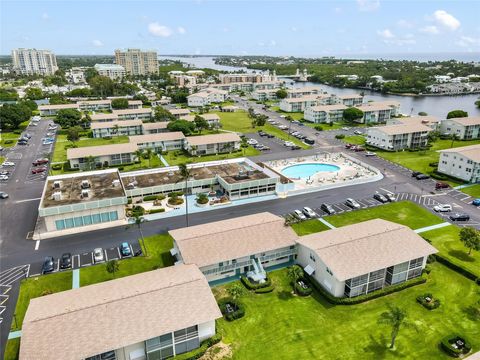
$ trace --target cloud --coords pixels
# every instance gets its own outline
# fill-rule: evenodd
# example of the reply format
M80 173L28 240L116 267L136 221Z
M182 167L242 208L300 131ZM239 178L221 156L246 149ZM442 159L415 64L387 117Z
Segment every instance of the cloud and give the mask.
M177 28L178 33L183 35L184 34L186 33L186 29L184 27L180 26Z
M440 32L437 26L432 25L428 25L420 29L420 33L421 32L428 34L435 35L439 33Z
M104 46L103 42L97 39L92 41L92 45L96 47L100 47Z
M395 35L388 29L383 29L385 30L381 30L377 31L377 34L381 37L385 39L390 39L395 37Z
M50 15L49 17L48 13L44 12L41 16L42 19L44 20L48 20L50 19Z
M160 37L167 37L171 36L173 32L169 27L162 25L161 25L157 22L153 22L148 25L148 29L149 33L155 36Z
M401 19L397 21L397 26L403 28L413 28L414 26L414 24L413 23L409 21L404 19Z
M461 24L459 20L457 19L452 15L443 10L438 10L434 12L433 17L436 22L440 25L448 29L453 31L457 30L460 26Z
M373 11L377 10L380 6L380 1L378 0L357 0L358 9L361 11Z
M457 43L456 44L462 47L466 47L475 46L477 45L480 46L480 38L475 38L468 36L461 36L459 40L455 42Z

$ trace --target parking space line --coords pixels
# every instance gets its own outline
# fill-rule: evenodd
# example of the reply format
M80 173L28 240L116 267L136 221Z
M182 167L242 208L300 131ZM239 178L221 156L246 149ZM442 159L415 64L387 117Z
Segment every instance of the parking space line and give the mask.
M37 251L39 249L40 241L41 240L37 240L35 244L35 251Z

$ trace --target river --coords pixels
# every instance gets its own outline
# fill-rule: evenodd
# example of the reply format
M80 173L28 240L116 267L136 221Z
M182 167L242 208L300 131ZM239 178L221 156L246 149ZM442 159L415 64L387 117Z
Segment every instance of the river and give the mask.
M329 93L340 94L364 93L366 101L372 100L377 101L393 100L398 101L401 105L401 112L408 115L410 114L415 115L422 111L440 118L445 118L448 112L452 110L459 109L467 111L470 116L480 116L480 109L476 107L475 102L480 96L477 94L452 96L409 96L387 95L376 92L364 90L332 87L327 85L309 82L300 82L294 83L288 79L290 85L297 87L312 86L320 86ZM194 68L210 68L222 71L240 71L253 72L255 71L244 67L234 67L215 64L213 57L158 57L161 59L169 59L191 64Z

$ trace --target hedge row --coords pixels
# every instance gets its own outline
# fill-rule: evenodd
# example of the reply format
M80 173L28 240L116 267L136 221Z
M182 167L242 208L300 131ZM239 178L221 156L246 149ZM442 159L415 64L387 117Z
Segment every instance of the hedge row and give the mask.
M435 253L435 257L438 262L459 273L469 279L475 281L480 285L479 279L480 279L477 275L459 265L453 263L449 260Z
M321 295L325 297L327 301L333 304L342 305L353 305L357 304L384 296L393 293L400 291L404 289L408 288L425 283L426 279L421 276L396 285L392 285L380 290L375 291L369 294L357 296L358 297L348 298L346 297L338 298L334 296L329 293L311 277L307 277L309 280Z
M215 334L214 336L210 338L205 340L201 343L200 347L189 352L175 356L175 360L195 360L201 358L206 352L209 348L221 341L222 338L220 334Z
M459 357L463 354L467 354L471 350L471 346L467 339L465 337L457 335L458 334L450 334L442 339L441 342L441 346L444 351L448 354L454 357ZM460 338L465 344L463 348L461 349L457 349L452 347L450 343L451 340L457 340L455 339Z
M218 301L218 305L220 309L226 320L231 321L242 318L245 314L245 309L242 303L230 297L226 297L226 298L221 299ZM226 306L229 303L235 305L238 309L232 313L227 313Z
M256 290L261 288L268 287L272 285L271 281L269 277L267 277L265 282L256 284L252 282L245 276L241 276L241 280L247 289L252 290Z
M165 212L165 209L163 208L158 208L160 209L155 209L149 210L148 214L149 213L150 214L161 213Z
M143 197L143 201L150 201L161 200L165 199L165 195L164 194L160 194L158 195L148 195Z
M257 294L268 293L269 293L273 291L275 286L271 285L270 286L259 288L253 291Z

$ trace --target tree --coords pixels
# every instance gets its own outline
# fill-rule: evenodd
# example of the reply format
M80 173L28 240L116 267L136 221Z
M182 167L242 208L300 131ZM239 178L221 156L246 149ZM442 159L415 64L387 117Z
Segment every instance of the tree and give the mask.
M288 95L287 91L284 89L280 89L276 91L276 97L279 99L283 99L287 97Z
M237 283L233 283L231 286L226 289L228 294L231 296L234 301L239 297L245 294L245 290L244 287Z
M113 82L109 77L97 75L90 79L89 83L91 87L92 93L95 95L101 96L102 98L108 96L112 96L113 94L114 83Z
M190 170L185 163L181 163L183 164L179 164L179 173L180 177L179 181L185 181L184 195L185 195L186 221L186 225L188 228L189 224L188 203L188 198L187 194L188 190L188 180L190 177Z
M460 135L455 134L451 134L451 146L449 147L453 148L454 144L455 141L460 139L459 136Z
M261 114L256 117L256 125L259 126L264 126L267 120L268 120L268 116Z
M343 118L346 122L351 123L355 121L363 118L363 111L354 107L350 107L350 108L345 109L343 113Z
M125 98L117 98L112 100L111 105L113 109L127 109L129 105L128 102L129 101Z
M150 169L151 165L151 160L154 155L154 153L151 148L146 148L144 152L144 158L148 160L148 166Z
M245 149L248 148L249 144L248 146L248 141L246 137L245 136L241 138L241 142L240 147L242 148L243 154L244 156L245 154Z
M21 123L29 119L32 115L32 111L26 104L22 103L16 104L5 104L0 107L0 128L3 130L13 130L18 129Z
M67 140L73 143L74 143L80 139L80 134L83 130L83 128L79 126L72 126L67 129Z
M392 327L390 348L393 349L395 345L395 341L401 327L401 326L406 327L416 328L414 324L409 322L407 319L407 312L399 307L388 305L388 311L381 313L378 320L378 324L390 326Z
M24 99L25 100L21 100L19 103L24 105L28 107L32 112L38 109L38 106L36 102L32 100Z
M119 262L116 260L111 260L106 263L106 271L111 274L115 277L115 273L119 270Z
M78 110L74 109L62 109L57 112L57 114L55 120L55 122L61 126L62 128L66 128L79 125L82 116L80 112Z
M99 75L97 71L92 67L93 68L88 68L84 73L85 79L88 84L90 84L91 80L95 77Z
M196 128L200 135L203 129L208 129L209 125L207 121L206 121L204 117L197 115L195 115L194 122Z
M422 111L417 114L420 116L428 116L428 113Z
M468 255L472 255L471 254L472 249L478 251L480 250L480 232L477 230L471 227L463 227L460 231L459 237L460 239L463 243L465 247L469 249Z
M166 109L161 106L157 106L154 110L154 121L157 122L167 122L174 121L176 120L175 116Z
M86 160L86 168L89 170L94 170L96 165L96 159L95 157L90 155L91 156L87 156L85 160Z
M468 112L466 112L462 110L452 110L454 111L450 111L447 115L447 119L453 118L457 118L468 117Z
M176 120L168 123L167 128L170 131L180 131L186 136L187 136L194 132L195 128L195 124L186 120Z
M288 269L287 274L288 278L292 281L294 290L295 294L296 292L296 284L299 278L303 277L304 276L302 268L297 265L294 265L289 268Z
M141 161L144 156L144 151L141 149L137 149L134 153L134 154L137 159L137 161L141 162Z
M12 88L13 89L8 89L0 88L0 101L14 101L18 100L18 94L16 90Z
M50 94L48 95L49 99L49 104L53 105L62 104L66 104L70 103L70 101L64 98L63 95L59 94Z
M34 100L39 100L44 98L44 95L41 89L40 88L32 87L28 87L25 92L25 96L27 99Z

